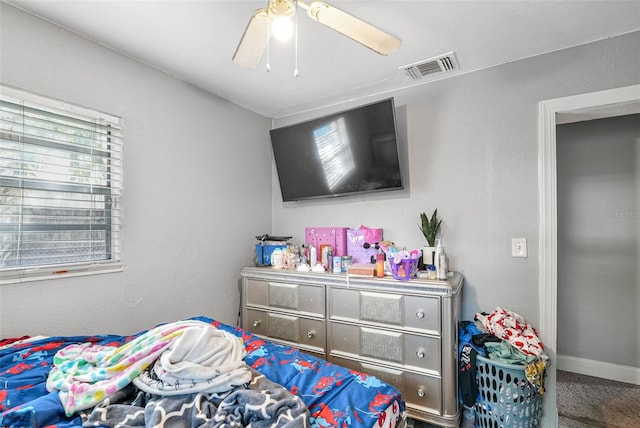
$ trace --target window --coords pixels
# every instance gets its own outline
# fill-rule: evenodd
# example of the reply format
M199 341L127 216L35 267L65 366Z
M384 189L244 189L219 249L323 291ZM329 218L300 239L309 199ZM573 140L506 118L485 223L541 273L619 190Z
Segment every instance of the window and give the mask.
M113 116L31 94L10 87L0 86L0 279L2 283L120 270L122 266L122 146L121 119Z

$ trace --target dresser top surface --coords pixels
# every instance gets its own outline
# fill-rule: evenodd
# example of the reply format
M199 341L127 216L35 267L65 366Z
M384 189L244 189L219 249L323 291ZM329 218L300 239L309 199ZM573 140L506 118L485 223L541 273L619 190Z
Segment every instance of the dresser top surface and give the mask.
M380 278L349 275L345 273L332 273L300 272L268 267L244 267L241 271L241 276L270 281L284 281L314 284L322 284L330 286L357 286L378 287L388 289L399 289L420 291L450 296L458 294L461 290L464 278L460 272L450 272L447 280L431 280L417 277L407 281L398 280L390 276Z

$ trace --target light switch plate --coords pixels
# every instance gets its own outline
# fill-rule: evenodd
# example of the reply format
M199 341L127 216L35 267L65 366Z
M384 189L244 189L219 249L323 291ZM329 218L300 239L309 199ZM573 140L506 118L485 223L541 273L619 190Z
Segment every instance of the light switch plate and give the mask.
M519 257L524 258L528 257L527 250L527 245L526 238L512 238L512 257Z

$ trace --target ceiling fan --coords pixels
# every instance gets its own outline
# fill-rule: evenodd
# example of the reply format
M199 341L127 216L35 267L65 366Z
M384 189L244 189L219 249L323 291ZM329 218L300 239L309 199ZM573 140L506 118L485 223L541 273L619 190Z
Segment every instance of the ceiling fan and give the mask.
M245 68L255 69L257 65L268 46L271 35L278 38L278 32L281 24L291 25L291 19L295 17L298 6L306 10L309 17L325 25L382 55L388 55L396 51L401 46L401 40L358 18L322 1L313 1L306 3L301 0L269 0L266 8L256 10L250 19L232 59L235 64Z

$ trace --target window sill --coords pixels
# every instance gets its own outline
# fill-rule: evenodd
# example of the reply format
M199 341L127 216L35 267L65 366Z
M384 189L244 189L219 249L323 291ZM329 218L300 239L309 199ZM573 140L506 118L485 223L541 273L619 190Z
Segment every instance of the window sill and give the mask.
M60 266L56 267L52 266L46 267L27 268L12 270L0 271L0 285L58 279L121 272L124 270L123 263L119 262L117 263L91 264L91 265Z

